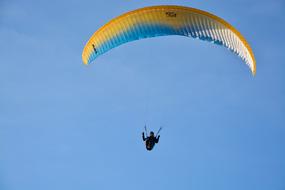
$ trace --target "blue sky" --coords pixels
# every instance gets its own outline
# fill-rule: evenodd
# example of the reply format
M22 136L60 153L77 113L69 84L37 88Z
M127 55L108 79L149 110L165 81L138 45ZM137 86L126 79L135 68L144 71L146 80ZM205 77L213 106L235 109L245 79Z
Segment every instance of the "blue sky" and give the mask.
M258 0L210 1L149 1L124 1L120 0L92 1L34 1L0 0L0 183L0 190L31 190L94 189L107 190L111 189L138 190L149 188L168 190L178 189L207 190L205 189L230 190L285 190L285 185L285 100L285 71L284 36L285 2L280 0L262 1ZM257 61L257 75L252 77L249 70L239 58L224 48L205 42L183 37L176 36L147 39L125 44L99 57L94 65L86 66L82 65L81 54L85 43L98 28L111 19L125 12L141 7L161 4L176 4L198 8L216 14L229 22L241 32L251 45ZM141 139L141 134L145 122L152 130L157 130L160 125L164 126L159 143L152 152L147 152Z

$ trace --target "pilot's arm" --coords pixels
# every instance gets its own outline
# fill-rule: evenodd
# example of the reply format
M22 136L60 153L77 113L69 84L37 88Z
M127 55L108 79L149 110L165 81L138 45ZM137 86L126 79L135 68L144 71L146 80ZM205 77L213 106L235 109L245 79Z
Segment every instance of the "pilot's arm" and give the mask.
M146 139L143 131L142 136L143 141L147 140Z
M160 135L159 134L157 138L156 136L155 143L157 143L159 142Z

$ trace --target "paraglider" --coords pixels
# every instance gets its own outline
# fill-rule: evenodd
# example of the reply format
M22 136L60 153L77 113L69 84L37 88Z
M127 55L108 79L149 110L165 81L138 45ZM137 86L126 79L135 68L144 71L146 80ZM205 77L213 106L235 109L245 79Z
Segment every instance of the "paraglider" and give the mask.
M89 64L94 61L97 57L115 47L128 42L145 38L170 35L178 35L195 38L206 41L209 41L227 48L240 57L249 67L254 76L256 72L256 62L250 46L240 32L223 19L210 13L197 9L188 7L168 5L164 5L160 6L155 6L147 7L128 12L113 19L94 33L85 46L82 55L83 64Z
M184 36L211 42L227 48L233 52L245 62L254 76L256 72L256 62L254 55L250 46L241 33L230 24L221 18L208 12L193 8L180 6L166 5L162 5L160 6L155 6L147 7L128 12L113 19L100 28L94 33L86 44L82 53L82 57L83 63L87 65L94 61L97 57L118 46L125 43L146 38L171 35L177 35ZM150 151L159 141L160 136L151 132L149 136L145 136L143 131L142 137L146 145L146 149Z
M160 129L158 131L156 135L155 135L153 131L151 131L149 136L145 137L145 133L143 131L142 133L142 137L143 141L145 141L146 148L149 152L150 151L154 148L155 144L157 144L159 141L160 136L159 133L160 132L162 128L160 126ZM147 130L145 125L145 130L147 136Z

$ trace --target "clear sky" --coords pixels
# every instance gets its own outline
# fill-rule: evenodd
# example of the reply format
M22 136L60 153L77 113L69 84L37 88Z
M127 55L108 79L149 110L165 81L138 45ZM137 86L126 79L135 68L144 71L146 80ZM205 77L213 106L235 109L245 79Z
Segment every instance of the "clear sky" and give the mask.
M159 190L242 190L285 190L285 71L284 36L285 4L284 0L269 0L177 1L148 0L138 1L110 0L100 1L48 0L0 0L0 190L112 190L116 189L131 190L142 190L148 188ZM112 18L131 10L147 6L162 4L175 4L193 7L214 13L229 22L241 32L251 45L257 61L257 73L254 78L247 67L240 59L225 48L209 43L179 36L163 37L142 40L126 44L112 50L98 58L95 64L84 66L81 59L81 53L86 42L97 29ZM141 139L141 133L146 122L150 129L157 130L162 124L161 141L152 152L147 152Z

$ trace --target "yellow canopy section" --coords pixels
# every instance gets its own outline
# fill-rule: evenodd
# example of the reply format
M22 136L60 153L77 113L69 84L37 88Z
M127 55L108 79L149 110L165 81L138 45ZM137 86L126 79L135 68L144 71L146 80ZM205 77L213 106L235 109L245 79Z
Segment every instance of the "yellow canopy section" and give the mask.
M254 75L256 71L256 62L250 46L242 35L231 25L219 17L204 11L188 7L166 5L141 8L124 14L110 21L94 33L85 46L82 55L83 63L88 64L95 60L100 55L124 43L145 38L168 35L180 35L195 38L212 42L216 44L221 45L229 49L240 57L249 67Z

